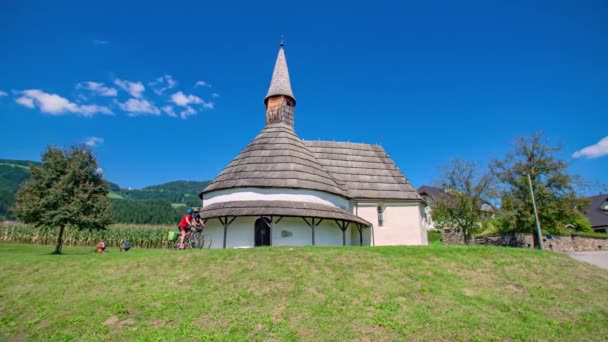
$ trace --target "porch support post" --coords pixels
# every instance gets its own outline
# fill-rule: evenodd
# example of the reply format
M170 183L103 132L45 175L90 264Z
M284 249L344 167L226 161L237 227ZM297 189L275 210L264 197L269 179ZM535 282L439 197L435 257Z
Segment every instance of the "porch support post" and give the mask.
M357 226L357 230L358 228L359 234L360 246L363 246L362 242L363 244L362 229L363 229L361 224L358 223Z
M345 236L345 232L348 227L350 223L344 220L335 220L336 223L342 231L343 242L343 246L345 246L345 242L346 240Z
M223 225L224 229L223 246L224 250L226 248L227 240L227 230L229 226L236 218L236 216L232 217L229 221L229 217L227 216L223 216L225 217L219 217L220 223Z
M315 229L323 220L322 218L317 221L315 221L315 217L311 218L311 222L310 222L304 217L301 218L308 224L308 225L312 230L312 245L315 246Z
M272 241L273 241L272 237L273 233L273 216L270 216L270 246L274 245L273 244Z

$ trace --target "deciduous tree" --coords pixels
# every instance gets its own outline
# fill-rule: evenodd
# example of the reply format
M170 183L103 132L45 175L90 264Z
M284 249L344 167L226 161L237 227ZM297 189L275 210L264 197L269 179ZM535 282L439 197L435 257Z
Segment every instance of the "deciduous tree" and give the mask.
M565 231L567 226L573 226L577 229L584 230L589 226L579 211L588 204L588 200L577 197L575 188L582 183L581 179L577 176L570 174L567 169L568 165L566 161L559 158L558 154L561 148L550 144L540 132L536 134L519 138L512 149L504 159L494 160L491 165L491 171L501 186L501 210L505 219L501 220L503 231L533 232L535 228L535 220L529 184L527 176L529 174L531 179L542 229L551 233L560 233Z
M476 163L459 159L454 159L448 165L443 167L441 178L438 185L447 193L436 201L436 206L433 211L435 220L444 226L449 226L461 229L466 243L469 244L474 233L482 227L482 221L488 217L488 212L491 212L492 180L487 172L480 170Z
M84 229L104 229L111 222L110 203L107 197L108 191L108 186L97 166L97 162L91 150L84 146L77 146L67 149L49 147L42 155L42 165L31 167L31 177L20 189L17 194L17 202L14 208L14 212L21 221L39 226L55 227L59 228L55 253L62 254L63 236L66 228Z

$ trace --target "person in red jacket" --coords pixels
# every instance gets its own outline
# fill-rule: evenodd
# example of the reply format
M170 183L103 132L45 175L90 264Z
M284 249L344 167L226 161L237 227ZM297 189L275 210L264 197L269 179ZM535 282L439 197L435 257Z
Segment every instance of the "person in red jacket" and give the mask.
M184 244L183 244L186 233L190 230L190 226L193 225L192 210L193 209L187 208L187 213L183 215L179 223L178 224L178 228L181 235L180 238L180 249L184 249Z

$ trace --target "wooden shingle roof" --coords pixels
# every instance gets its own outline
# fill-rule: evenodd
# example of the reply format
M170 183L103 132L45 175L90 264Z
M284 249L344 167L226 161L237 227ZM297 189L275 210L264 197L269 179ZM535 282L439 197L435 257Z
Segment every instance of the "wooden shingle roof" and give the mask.
M417 200L422 199L396 165L381 146L376 145L340 142L314 141L304 141L316 158L343 188L347 190L347 197L354 198L387 199L410 199Z
M310 217L328 219L344 220L362 224L366 226L372 226L369 222L343 209L335 207L314 203L286 201L230 201L211 204L202 208L200 214L204 219L229 216L268 216L272 215L276 216L297 217Z
M204 193L216 190L243 187L258 187L295 188L317 190L335 194L346 197L346 192L338 185L334 179L317 160L313 154L290 127L284 124L269 124L258 135L212 182L203 192Z
M295 102L295 98L292 91L288 68L284 51L283 44L281 44L277 57L273 74L268 92L264 100L265 104L269 97L279 95L285 95L291 97Z

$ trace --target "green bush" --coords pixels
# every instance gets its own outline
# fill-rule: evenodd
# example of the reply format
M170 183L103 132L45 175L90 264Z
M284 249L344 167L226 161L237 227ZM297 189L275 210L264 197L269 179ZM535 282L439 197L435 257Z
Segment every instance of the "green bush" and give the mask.
M427 235L429 244L432 243L441 241L442 236L440 231L427 231Z

